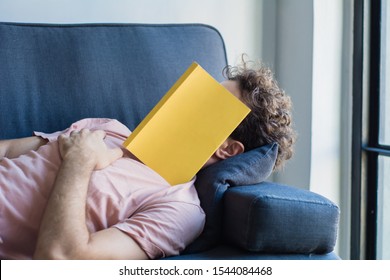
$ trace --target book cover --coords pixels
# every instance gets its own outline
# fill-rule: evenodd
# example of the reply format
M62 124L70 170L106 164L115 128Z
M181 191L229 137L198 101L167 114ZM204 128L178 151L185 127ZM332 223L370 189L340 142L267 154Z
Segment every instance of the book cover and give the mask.
M194 62L163 97L126 140L123 145L142 162L158 173L171 185L175 185L187 182L192 179L223 142L224 142L250 111L248 107L218 82L198 64Z

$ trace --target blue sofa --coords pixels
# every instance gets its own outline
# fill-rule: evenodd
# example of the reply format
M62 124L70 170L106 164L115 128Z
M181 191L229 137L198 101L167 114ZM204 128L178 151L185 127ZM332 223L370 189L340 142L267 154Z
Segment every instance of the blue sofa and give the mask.
M102 117L118 119L132 130L152 108L194 60L219 81L223 80L222 70L227 63L224 41L218 31L210 26L198 24L145 25L141 24L83 24L79 25L0 23L0 139L6 139L30 136L33 130L49 132L61 130L77 120L89 117ZM273 145L269 145L201 172L196 182L196 186L207 217L205 229L201 236L180 255L169 259L339 259L334 252L339 220L339 208L333 202L313 192L265 181L272 170Z

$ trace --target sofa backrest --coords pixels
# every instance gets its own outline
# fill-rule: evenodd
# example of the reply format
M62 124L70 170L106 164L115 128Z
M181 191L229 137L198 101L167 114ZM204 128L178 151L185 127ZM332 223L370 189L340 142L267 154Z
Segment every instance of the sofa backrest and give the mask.
M198 24L171 24L167 25L135 24L76 24L69 25L0 23L0 139L30 136L33 130L48 132L62 130L78 119L89 117L104 117L117 119L133 130L193 61L197 62L219 81L223 79L222 70L227 64L224 42L218 31L209 26Z

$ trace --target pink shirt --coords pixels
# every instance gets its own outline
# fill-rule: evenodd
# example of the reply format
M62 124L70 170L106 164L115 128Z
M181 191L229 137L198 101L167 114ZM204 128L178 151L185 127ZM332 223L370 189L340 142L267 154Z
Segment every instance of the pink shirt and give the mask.
M105 169L93 172L89 186L86 210L87 214L87 226L91 233L110 227L115 227L124 232L136 241L151 259L159 258L178 254L201 233L205 220L205 215L201 207L194 185L194 181L172 187L158 174L143 164L130 158L126 155ZM72 131L87 128L92 130L101 129L107 132L105 140L108 147L122 146L123 142L131 132L122 124L116 120L104 119L84 119L75 123L71 127L64 131L51 134L34 133L49 140L48 144L15 159L4 159L0 161L0 258L5 259L30 259L34 251L40 222L48 198L61 160L58 150L57 137L63 133L68 134Z

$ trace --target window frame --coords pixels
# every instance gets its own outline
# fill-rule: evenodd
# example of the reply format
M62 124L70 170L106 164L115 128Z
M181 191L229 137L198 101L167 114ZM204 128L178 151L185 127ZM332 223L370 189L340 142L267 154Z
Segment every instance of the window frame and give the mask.
M353 95L352 147L351 208L351 244L350 259L377 259L378 186L378 162L379 156L390 157L390 146L379 144L380 116L380 95L381 43L381 10L382 0L367 1L363 0L354 0L354 9L353 62L353 79L352 83Z

